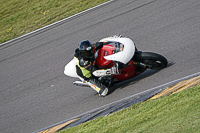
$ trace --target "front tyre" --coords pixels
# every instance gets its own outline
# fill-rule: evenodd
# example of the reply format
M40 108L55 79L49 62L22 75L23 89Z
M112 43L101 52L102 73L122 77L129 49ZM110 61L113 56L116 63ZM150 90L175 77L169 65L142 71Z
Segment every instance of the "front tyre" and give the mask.
M142 52L139 57L139 60L146 65L147 65L151 68L149 69L159 70L166 67L168 63L167 59L163 56L159 54L150 52Z

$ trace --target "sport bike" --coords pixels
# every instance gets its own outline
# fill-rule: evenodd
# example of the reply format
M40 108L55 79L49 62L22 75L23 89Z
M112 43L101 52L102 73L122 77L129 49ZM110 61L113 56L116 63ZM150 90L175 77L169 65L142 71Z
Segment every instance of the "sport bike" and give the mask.
M148 69L159 70L166 67L168 63L167 59L163 56L159 54L151 52L145 52L139 51L136 47L134 43L130 38L124 37L120 35L115 35L115 36L104 38L99 41L100 42L104 42L104 46L95 53L95 65L98 69L97 71L93 72L93 75L95 75L101 83L108 87L110 87L115 84L135 77L139 75ZM76 73L76 68L75 59L72 59L65 67L64 74L70 77L78 78L77 74ZM87 86L92 88L95 89L90 83L82 79L83 80L78 80L74 82L75 85L82 86Z

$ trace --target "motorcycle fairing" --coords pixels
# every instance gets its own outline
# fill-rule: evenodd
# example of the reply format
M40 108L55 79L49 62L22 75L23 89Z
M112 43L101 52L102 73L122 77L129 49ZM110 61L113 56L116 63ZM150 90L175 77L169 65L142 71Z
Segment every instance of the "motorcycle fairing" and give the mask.
M104 56L106 60L109 60L109 62L113 60L113 61L117 61L121 62L125 64L129 62L133 56L135 52L135 46L132 40L128 38L122 37L124 38L116 37L107 37L109 38L105 38L99 41L102 42L107 42L111 41L116 42L121 42L119 43L123 44L123 48L122 48L117 52L111 55L105 56ZM77 59L75 58L71 60L65 67L64 74L71 77L78 78L78 76L76 72L76 61Z
M78 76L76 72L76 60L78 59L74 58L65 66L64 74L71 77L78 78Z
M112 55L114 50L116 49L111 45L109 45L105 44L99 51L97 51L98 56L97 56L95 65L99 68L101 69L102 68L107 68L107 69L112 67L113 66L113 62L111 60L107 60L103 57L106 55Z
M134 66L132 59L128 64L128 66L124 68L120 69L119 70L120 74L114 75L113 76L114 79L118 81L124 81L129 79L135 76L136 76L135 70L136 70L135 64Z
M130 38L120 37L107 37L109 38L105 38L99 41L102 42L107 42L112 41L121 43L124 46L122 51L115 53L111 55L105 56L104 57L106 60L117 61L121 62L125 64L129 62L133 56L135 52L135 47L134 43Z

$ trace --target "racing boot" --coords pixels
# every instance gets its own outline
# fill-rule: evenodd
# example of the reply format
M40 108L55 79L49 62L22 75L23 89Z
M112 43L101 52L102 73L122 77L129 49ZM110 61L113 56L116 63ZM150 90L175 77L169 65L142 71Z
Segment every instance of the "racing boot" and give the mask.
M108 88L103 88L105 89L101 89L99 93L99 96L103 97L107 95L108 93Z
M92 88L99 93L99 95L103 97L107 95L108 93L108 88L102 84L99 80L94 77L92 78L90 78L87 82L90 84L91 88Z

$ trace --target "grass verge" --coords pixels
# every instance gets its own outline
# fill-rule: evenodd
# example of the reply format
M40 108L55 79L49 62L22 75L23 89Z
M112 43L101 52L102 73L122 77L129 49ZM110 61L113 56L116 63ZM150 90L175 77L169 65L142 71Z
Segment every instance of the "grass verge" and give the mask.
M200 132L200 85L195 87L187 89L183 91L166 97L162 97L158 99L136 104L128 108L110 115L106 117L100 117L92 121L84 123L78 126L70 128L64 131L60 131L59 133L72 133L70 132L79 133L128 133L132 132L137 133L156 133L167 132L174 133L172 132L189 133L195 133Z
M0 14L0 28L1 26L0 35L0 44L9 40L20 36L40 28L50 24L68 17L85 10L105 2L109 0L1 0L0 3L1 7Z

